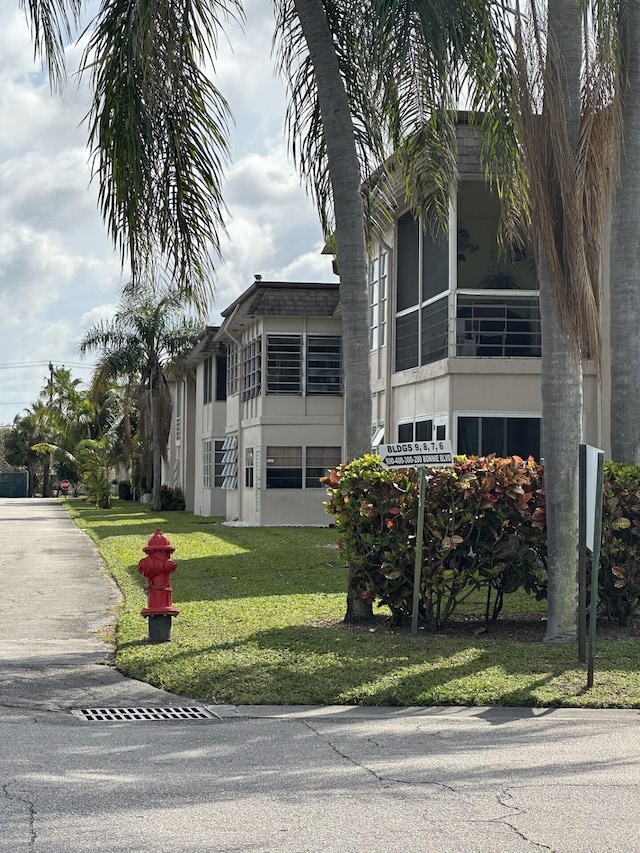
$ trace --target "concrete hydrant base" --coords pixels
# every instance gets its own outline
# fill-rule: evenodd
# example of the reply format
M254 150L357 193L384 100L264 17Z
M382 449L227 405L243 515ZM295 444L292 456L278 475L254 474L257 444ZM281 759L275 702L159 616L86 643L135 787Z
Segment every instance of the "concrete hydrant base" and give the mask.
M149 643L153 644L167 642L170 640L171 624L172 615L160 614L162 615L152 615L148 616L148 635Z

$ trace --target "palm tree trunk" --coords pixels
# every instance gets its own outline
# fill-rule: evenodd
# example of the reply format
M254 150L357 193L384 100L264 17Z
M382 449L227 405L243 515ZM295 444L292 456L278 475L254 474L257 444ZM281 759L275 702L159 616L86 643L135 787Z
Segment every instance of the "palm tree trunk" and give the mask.
M545 257L540 256L538 266L542 339L542 405L548 560L548 604L546 641L560 642L575 640L576 632L578 513L578 447L580 442L583 401L581 365L573 350L566 334L560 327L557 309Z
M556 642L571 641L576 638L577 575L578 563L578 451L582 430L582 377L581 364L559 319L557 300L544 247L540 245L538 263L542 336L542 407L548 554L548 607L546 641ZM562 62L563 99L570 146L575 152L580 122L580 74L582 55L582 34L579 4L572 0L549 0L548 9L549 39L555 39ZM573 203L565 198L564 204Z
M628 464L640 464L640 337L638 330L640 323L640 248L638 216L638 205L640 197L640 7L634 3L628 3L621 27L621 37L623 44L622 84L625 88L623 104L624 114L624 141L620 169L620 181L614 201L610 251L610 341L611 365L611 445L612 457L615 461Z
M344 414L346 459L356 458L371 450L371 411L367 278L367 255L364 228L364 213L360 189L361 176L350 109L331 34L321 0L295 0L295 6L313 65L323 126L333 193L337 255L340 277L344 378ZM346 621L360 621L372 617L372 608L353 587L350 574L348 588Z
M151 380L151 391L152 445L153 469L152 502L152 509L157 512L162 510L161 490L162 470L162 451L161 428L160 405L160 378L154 370Z

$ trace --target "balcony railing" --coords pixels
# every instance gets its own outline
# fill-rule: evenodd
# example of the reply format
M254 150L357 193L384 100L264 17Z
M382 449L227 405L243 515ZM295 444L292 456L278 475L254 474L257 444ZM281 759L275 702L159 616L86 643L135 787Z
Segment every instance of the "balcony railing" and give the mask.
M456 311L456 333L455 352L457 357L541 357L541 339L539 305L537 296L495 296L458 293Z

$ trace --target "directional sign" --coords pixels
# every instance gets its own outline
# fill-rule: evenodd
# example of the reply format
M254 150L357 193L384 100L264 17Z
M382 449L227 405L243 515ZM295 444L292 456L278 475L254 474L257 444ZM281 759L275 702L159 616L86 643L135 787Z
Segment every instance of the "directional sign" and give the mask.
M451 446L451 442L447 440L432 441L401 442L396 444L384 444L377 447L383 466L387 468L401 468L444 467L453 465L453 458Z

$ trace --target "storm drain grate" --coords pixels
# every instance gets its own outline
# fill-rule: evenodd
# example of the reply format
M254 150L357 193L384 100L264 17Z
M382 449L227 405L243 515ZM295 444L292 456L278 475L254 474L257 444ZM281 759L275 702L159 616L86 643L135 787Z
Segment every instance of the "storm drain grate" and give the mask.
M201 706L191 707L136 708L93 708L73 709L72 714L80 719L90 722L119 722L160 720L164 721L173 720L183 721L187 720L220 719L217 715L206 708Z

